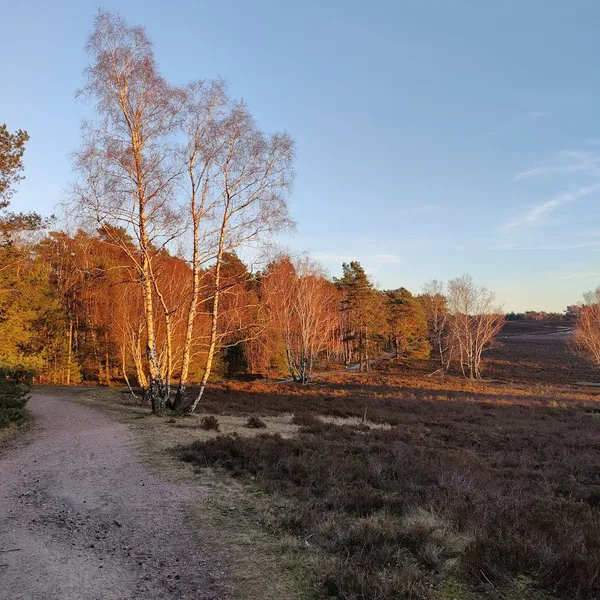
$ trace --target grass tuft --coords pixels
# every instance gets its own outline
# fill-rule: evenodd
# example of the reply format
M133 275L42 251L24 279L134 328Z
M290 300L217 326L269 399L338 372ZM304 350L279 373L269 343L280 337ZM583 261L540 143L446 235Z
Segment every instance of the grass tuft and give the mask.
M202 418L199 427L206 431L219 431L220 427L218 419L214 415L210 415Z
M247 421L245 427L251 429L263 429L267 427L266 423L261 419L260 418L255 416L251 416Z

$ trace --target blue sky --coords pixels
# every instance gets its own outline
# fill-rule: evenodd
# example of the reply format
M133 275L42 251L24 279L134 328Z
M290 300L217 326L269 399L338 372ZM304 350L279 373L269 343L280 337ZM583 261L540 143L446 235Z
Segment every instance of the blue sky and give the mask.
M118 9L129 22L146 26L164 74L175 83L221 75L229 81L233 95L244 97L264 130L287 130L297 143L296 180L290 206L298 231L284 241L293 250L309 249L336 276L343 261L360 260L382 288L405 286L417 293L429 278L446 280L466 272L495 291L506 310L560 310L600 283L600 79L598 74L600 3L593 1L374 0L307 0L300 2L269 0L210 2L203 0L142 1L102 2L103 8ZM79 145L79 124L91 109L73 99L87 61L83 49L97 5L68 0L32 1L5 3L0 21L1 66L0 119L12 129L26 128L32 137L26 152L26 180L19 187L13 207L52 213L72 176L70 155Z

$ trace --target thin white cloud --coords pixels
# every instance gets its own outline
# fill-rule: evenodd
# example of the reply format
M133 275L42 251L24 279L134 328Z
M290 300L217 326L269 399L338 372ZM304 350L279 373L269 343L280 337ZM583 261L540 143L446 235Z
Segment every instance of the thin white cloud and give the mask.
M574 232L574 235L581 238L596 238L600 236L600 230L595 229L597 230L588 230L578 231Z
M545 202L534 205L530 207L521 215L505 223L504 228L512 228L528 224L533 224L538 222L563 206L576 201L600 189L600 184L588 186L582 186L573 190L563 193Z
M501 134L527 122L538 120L552 115L549 111L531 111L529 112L515 117L507 121L498 127L490 131L488 135L495 136Z
M600 153L588 151L575 151L571 150L558 152L542 165L522 171L513 177L513 182L517 182L533 178L557 175L565 175L577 173L596 177L600 175Z
M591 249L596 248L600 248L600 242L589 242L585 243L578 243L574 244L570 243L541 244L535 245L525 246L514 244L497 245L489 247L489 250L494 251L531 251L546 250L550 251L561 250L582 249L586 248Z
M566 281L580 279L586 280L593 279L600 279L600 271L586 271L584 272L579 272L571 273L557 277L550 281Z

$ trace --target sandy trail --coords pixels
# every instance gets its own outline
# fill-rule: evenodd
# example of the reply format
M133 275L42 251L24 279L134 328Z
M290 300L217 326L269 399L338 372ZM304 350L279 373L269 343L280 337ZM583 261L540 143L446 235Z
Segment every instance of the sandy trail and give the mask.
M342 374L350 372L355 373L360 372L361 363L353 363L346 367L345 369L320 372L314 373L311 377L323 377ZM369 365L372 366L379 362L395 358L396 354L392 352L376 358L369 359ZM281 384L294 383L293 377L289 377L276 382Z
M222 557L202 545L186 519L185 506L188 501L201 499L208 491L198 484L168 482L149 471L137 456L134 435L126 425L115 422L99 411L51 395L35 394L28 405L35 418L35 425L26 442L11 448L0 457L0 600L45 600L214 599L229 598Z

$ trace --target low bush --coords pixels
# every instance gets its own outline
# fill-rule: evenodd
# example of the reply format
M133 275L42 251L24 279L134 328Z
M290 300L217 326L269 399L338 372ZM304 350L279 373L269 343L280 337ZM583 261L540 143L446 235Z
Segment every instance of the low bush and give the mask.
M262 490L286 502L272 502L276 526L301 538L305 547L318 549L323 559L316 561L315 578L323 595L348 600L374 600L451 598L535 598L594 599L600 597L600 513L597 500L600 488L600 456L596 447L600 428L596 416L576 407L559 411L543 406L495 405L470 401L429 403L427 410L416 410L412 402L396 402L396 427L365 432L350 426L327 424L309 413L293 418L301 427L295 439L266 434L251 438L224 436L191 445L181 451L182 458L201 466L221 467L237 477L250 476Z
M313 415L309 413L294 413L291 422L293 424L302 427L310 427L314 428L319 426L323 422Z
M9 374L0 371L0 428L4 428L22 423L26 415L26 404L29 398L28 393L28 388L11 378Z
M263 429L267 427L263 420L262 421L259 417L253 416L251 416L248 420L246 424L246 428L255 429Z
M210 415L202 418L200 422L200 428L204 430L211 431L209 430L215 431L219 431L220 427L218 419L214 415Z

